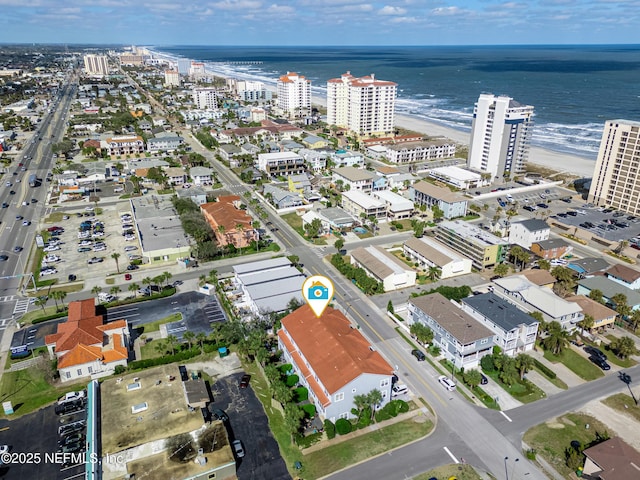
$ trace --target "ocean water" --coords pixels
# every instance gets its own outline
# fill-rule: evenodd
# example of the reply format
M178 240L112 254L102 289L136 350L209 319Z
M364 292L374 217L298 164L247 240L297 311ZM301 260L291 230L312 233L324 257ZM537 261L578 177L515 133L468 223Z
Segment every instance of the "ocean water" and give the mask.
M293 70L312 80L313 96L326 96L326 81L348 71L357 77L375 73L377 78L398 83L397 112L423 118L465 131L470 131L474 103L481 93L503 94L535 107L535 123L532 140L534 144L551 150L575 154L595 160L604 124L607 119L623 119L640 121L640 45L607 45L603 46L479 46L457 47L287 47L170 46L151 47L156 51L175 57L182 57L206 62L208 69L240 78L260 80L274 86L278 76Z

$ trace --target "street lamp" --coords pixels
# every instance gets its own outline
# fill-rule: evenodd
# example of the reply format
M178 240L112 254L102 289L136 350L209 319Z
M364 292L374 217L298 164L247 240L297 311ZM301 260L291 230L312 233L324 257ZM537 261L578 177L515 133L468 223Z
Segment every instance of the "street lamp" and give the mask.
M505 475L505 479L508 480L508 473L507 466L507 462L509 458L510 457L505 456L504 459Z
M512 480L516 477L514 477L515 470L517 463L518 461L519 463L519 458L516 458L513 465L511 475Z

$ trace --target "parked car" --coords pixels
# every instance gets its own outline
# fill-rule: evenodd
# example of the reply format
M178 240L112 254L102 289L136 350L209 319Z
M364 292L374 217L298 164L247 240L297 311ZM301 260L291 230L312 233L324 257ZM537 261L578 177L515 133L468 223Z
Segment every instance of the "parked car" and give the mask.
M488 384L488 380L486 376L485 375L481 373L481 385L485 385Z
M40 275L40 276L44 276L56 274L58 270L54 269L47 269L45 270L41 270Z
M79 253L84 253L92 251L92 248L90 247L81 247L77 249L78 254Z
M585 347L584 345L584 351L588 353L591 356L595 357L600 358L606 362L607 358L605 354L599 349L595 347L590 345L586 345Z
M240 441L241 440L235 440L232 442L232 446L235 454L238 458L242 458L245 456L245 452Z
M610 370L610 366L607 362L607 361L602 358L601 357L593 355L589 357L589 360L595 364L603 370L606 371Z
M101 257L93 257L87 261L88 264L92 264L101 263L105 260Z
M411 354L419 361L424 361L426 358L425 354L422 351L415 349L411 351Z
M64 231L65 230L61 227L57 226L52 226L47 229L47 231L52 232L58 230Z
M139 269L139 266L132 264L131 264L127 266L127 270L130 271L131 271Z
M227 414L222 410L218 408L212 407L210 405L210 409L212 416L215 420L219 420L225 423L229 421L229 418Z
M139 248L136 246L126 246L125 248L124 246L124 251L127 252L136 250Z
M397 383L393 385L391 395L392 397L397 396L399 396L408 393L408 388L406 385Z
M128 273L124 275L124 279L127 281L130 281L132 279L132 275Z
M61 415L76 412L84 408L84 402L81 400L74 400L60 404L55 407L55 412L57 415Z
M251 375L245 374L241 377L239 384L239 387L242 388L247 388L249 384L251 377Z
M439 384L440 383L449 391L454 391L456 388L456 384L448 377L444 375L442 375L438 377Z
M43 248L44 253L45 252L51 252L55 251L60 250L60 247L56 245L50 245Z
M94 243L90 240L83 240L77 244L80 246L90 246Z

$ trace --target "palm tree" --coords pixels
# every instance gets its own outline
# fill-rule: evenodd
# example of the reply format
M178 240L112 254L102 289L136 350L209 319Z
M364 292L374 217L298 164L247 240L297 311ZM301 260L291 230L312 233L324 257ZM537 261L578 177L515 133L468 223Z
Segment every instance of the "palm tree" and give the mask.
M91 293L94 293L92 294L97 295L102 292L102 287L101 287L97 285L91 289Z
M625 359L629 356L637 353L637 349L634 341L631 337L625 336L614 339L610 344L610 347L616 354L620 359Z
M142 284L145 285L150 286L153 282L153 280L149 277L145 277L144 279L143 277Z
M503 264L499 264L494 267L494 274L500 277L503 277L509 273L509 268L506 264L502 263Z
M169 335L166 340L168 348L171 350L171 355L174 355L176 349L180 343L176 336L172 335Z
M544 270L549 271L551 266L550 261L545 259L542 259L538 261L538 265L541 270Z
M42 296L43 297L38 297L34 302L36 306L40 306L42 309L44 314L45 311L45 309L44 307L46 304L48 299L46 297Z
M59 290L58 293L58 297L61 302L62 311L63 310L65 309L64 300L66 298L67 294L67 292L62 290Z
M371 420L373 420L376 409L376 406L380 405L383 399L382 393L378 389L374 389L367 394L367 399L369 404L371 408Z
M119 259L121 255L119 253L115 252L111 254L111 258L113 258L116 264L117 269L117 273L120 273L119 268L119 264L118 259Z
M464 380L472 389L476 387L481 383L482 379L481 373L476 369L471 369L464 372L463 376Z
M542 341L543 347L551 351L555 356L560 355L569 344L569 333L564 329L562 327L560 323L556 321L553 321L549 323L547 330L547 336Z
M599 303L604 304L604 299L603 292L598 289L594 289L589 292L588 297L595 301Z
M110 293L115 296L117 296L117 294L121 292L121 291L120 287L116 285L117 286L112 286L110 289Z
M206 275L202 274L199 277L199 285L202 286L206 283L207 279Z
M430 266L428 269L427 276L430 281L434 281L440 278L440 276L442 272L440 268L436 266Z
M189 350L192 348L193 343L195 340L195 334L191 331L186 331L183 335L183 340L187 341Z
M595 322L594 318L590 315L586 314L583 319L576 324L581 330L581 334L584 335L584 331L585 329L590 331L593 327Z
M532 357L526 354L521 353L515 357L515 361L516 367L519 372L520 376L520 380L524 380L524 375L533 367L534 361Z
M139 290L139 286L137 283L133 283L129 285L128 290L129 292L133 292L134 294L134 298L138 297L137 296L137 291Z
M204 343L207 339L207 335L203 332L199 332L196 336L195 338L198 343L200 347L200 353L203 354L204 352Z
M170 272L166 271L164 272L163 273L164 281L165 281L168 286L168 281L172 278L172 274Z
M58 310L58 305L57 301L59 297L59 291L53 291L48 295L53 299L54 299L56 310L57 312Z
M240 223L238 223L235 227L239 234L240 239L239 244L240 254L242 254L242 247L243 239L244 225Z

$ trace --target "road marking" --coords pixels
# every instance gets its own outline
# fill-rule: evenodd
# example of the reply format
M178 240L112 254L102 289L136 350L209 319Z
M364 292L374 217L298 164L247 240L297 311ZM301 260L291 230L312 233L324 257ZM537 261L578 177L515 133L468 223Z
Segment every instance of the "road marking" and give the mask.
M140 309L137 307L135 308L131 308L115 309L113 309L118 311L114 313L121 314L124 312L131 311L136 311Z
M6 296L0 297L0 303L8 302L12 301L16 299L15 295L10 295L12 296Z
M445 451L451 458L456 464L460 463L459 461L451 452L447 447L443 447Z
M14 308L13 315L22 315L26 313L28 309L30 303L30 299L21 299L16 302L16 304Z
M511 419L502 411L499 412L508 420L506 421L512 422L512 419Z

